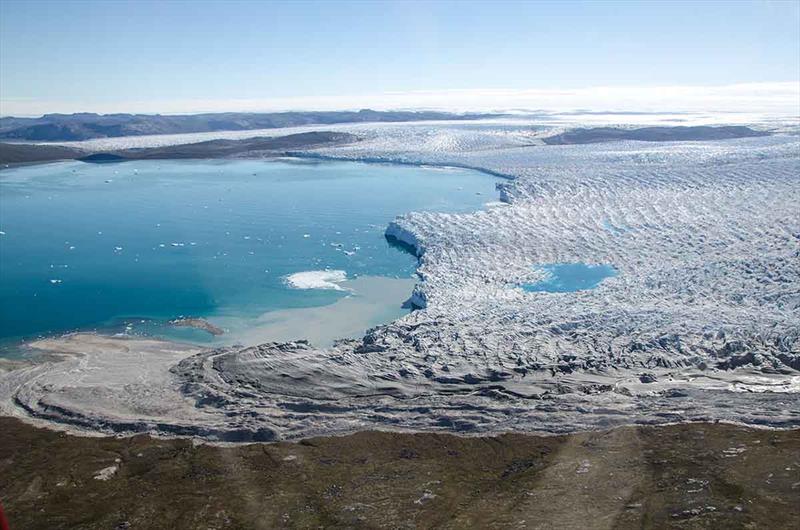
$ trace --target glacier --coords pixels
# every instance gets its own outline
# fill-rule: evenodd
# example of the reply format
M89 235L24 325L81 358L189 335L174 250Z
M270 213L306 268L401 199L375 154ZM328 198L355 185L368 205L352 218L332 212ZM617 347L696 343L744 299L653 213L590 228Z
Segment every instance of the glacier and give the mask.
M219 441L278 440L369 429L442 430L464 433L507 432L566 432L622 425L714 420L777 428L800 426L800 140L795 133L729 140L653 143L626 141L598 144L544 146L539 130L503 123L358 126L359 142L293 155L372 162L467 167L506 177L497 192L504 205L466 214L406 213L388 225L386 235L412 250L419 257L418 280L409 302L419 309L394 322L371 329L361 340L342 340L323 350L303 341L204 350L80 334L45 340L32 347L60 357L0 372L0 412L81 431L196 436ZM528 292L521 286L543 280L546 273L533 266L545 263L609 264L617 273L590 290L566 292Z

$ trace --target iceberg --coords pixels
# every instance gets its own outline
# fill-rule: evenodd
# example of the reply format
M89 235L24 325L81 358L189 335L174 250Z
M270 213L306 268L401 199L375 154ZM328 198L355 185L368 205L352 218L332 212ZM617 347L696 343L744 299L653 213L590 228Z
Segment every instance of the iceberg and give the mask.
M296 289L316 289L343 290L339 284L347 280L347 275L345 271L339 270L318 270L314 271L305 271L292 274L285 277L286 284Z

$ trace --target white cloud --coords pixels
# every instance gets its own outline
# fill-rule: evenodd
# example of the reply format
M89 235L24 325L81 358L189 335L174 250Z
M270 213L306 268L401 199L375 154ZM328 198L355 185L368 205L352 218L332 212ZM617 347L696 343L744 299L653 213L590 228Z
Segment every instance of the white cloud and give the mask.
M800 82L772 82L709 86L603 86L575 89L464 89L383 93L343 96L316 96L246 99L196 99L145 101L90 102L86 101L45 101L29 99L12 99L0 100L0 115L32 116L55 112L88 112L109 113L118 112L175 114L182 113L242 111L323 110L340 110L370 108L381 110L392 109L434 109L454 111L484 111L517 109L562 111L580 109L626 111L673 111L744 112L771 115L800 115Z

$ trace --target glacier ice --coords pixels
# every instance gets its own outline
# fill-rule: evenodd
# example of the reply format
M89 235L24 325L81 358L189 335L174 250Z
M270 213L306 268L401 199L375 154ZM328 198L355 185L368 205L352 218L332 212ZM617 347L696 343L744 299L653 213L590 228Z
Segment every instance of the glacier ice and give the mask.
M346 272L341 270L316 270L314 271L304 271L291 274L285 277L286 283L293 288L298 289L318 289L343 290L339 284L347 280Z
M407 213L390 222L385 235L411 248L419 258L418 281L410 301L421 310L368 332L362 340L344 340L325 350L303 342L225 348L173 357L168 372L153 378L148 393L134 383L132 374L116 372L104 382L79 382L57 365L0 375L3 411L108 432L148 432L196 435L218 440L287 439L370 428L447 430L468 433L516 430L562 432L631 423L720 420L775 427L800 426L800 140L793 134L731 140L653 144L629 141L605 144L544 146L528 126L489 124L360 126L361 142L301 155L378 162L471 167L509 178L497 190L505 205L467 214ZM532 265L547 263L605 263L619 272L590 290L567 292L528 292L519 286L540 281L545 273ZM86 362L110 372L102 352L95 348ZM106 395L114 387L114 400L101 406L91 404L91 396ZM65 348L54 339L46 349L57 352Z

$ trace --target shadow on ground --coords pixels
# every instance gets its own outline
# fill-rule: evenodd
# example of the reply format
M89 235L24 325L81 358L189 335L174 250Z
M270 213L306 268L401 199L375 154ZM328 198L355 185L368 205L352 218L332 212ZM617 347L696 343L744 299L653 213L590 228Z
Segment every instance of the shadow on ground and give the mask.
M450 435L365 432L349 436L312 439L297 443L259 444L223 447L194 444L189 440L77 437L32 427L10 418L0 418L0 495L13 528L155 529L160 528L701 528L800 528L800 431L766 431L721 424L691 424L655 427L626 427L608 431L549 437L506 435L495 437L459 437Z

